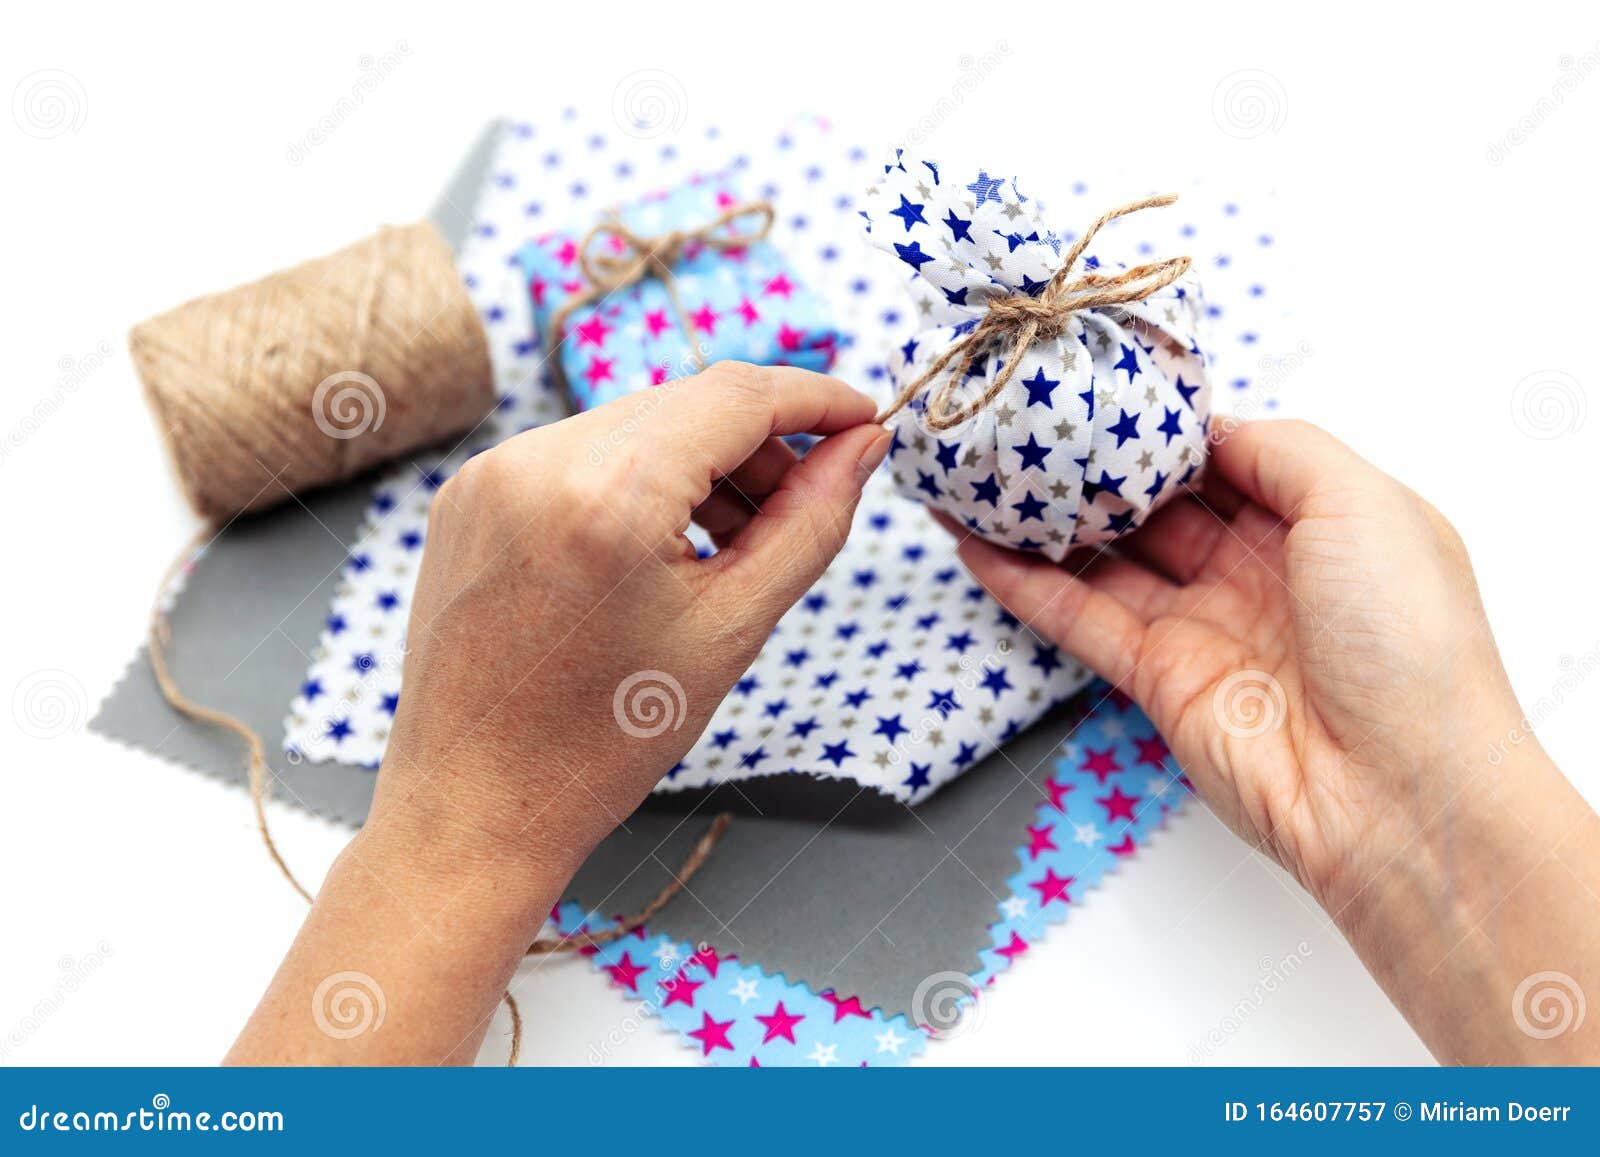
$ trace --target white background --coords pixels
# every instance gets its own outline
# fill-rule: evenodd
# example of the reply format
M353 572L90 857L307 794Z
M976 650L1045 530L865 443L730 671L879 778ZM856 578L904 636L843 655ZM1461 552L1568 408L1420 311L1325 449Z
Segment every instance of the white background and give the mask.
M1595 145L1600 133L1600 24L1591 5L1517 4L1514 18L1433 20L1404 5L1341 5L1322 18L1294 5L760 5L505 5L450 4L200 6L157 13L12 5L0 43L0 89L57 69L75 84L69 131L41 140L26 113L0 118L0 291L3 297L0 698L45 669L81 683L83 718L111 687L140 637L154 583L195 525L171 481L124 350L127 328L148 314L422 214L477 128L491 115L610 103L619 78L642 68L670 71L695 109L751 133L799 107L833 114L881 144L903 137L961 77L961 57L1010 47L1002 65L932 133L929 151L1026 174L1037 191L1105 166L1176 186L1199 174L1240 190L1276 189L1298 262L1297 325L1313 353L1283 388L1286 410L1321 421L1442 507L1470 543L1506 662L1525 705L1553 692L1567 659L1600 647L1591 489L1600 441L1600 360ZM297 926L303 907L263 857L242 794L83 732L33 739L0 709L0 1035L6 1063L209 1063L224 1053ZM1428 1055L1307 899L1193 808L997 982L979 1029L929 1050L931 1063L1189 1063L1193 1047L1255 990L1263 966L1306 944L1306 963L1212 1051L1208 1063L1425 1063ZM522 988L532 1060L579 1063L628 1010L598 974L575 960L551 966ZM1542 741L1593 801L1600 793L1589 736L1600 711L1600 679L1570 689L1540 728ZM394 73L297 166L287 152L356 83L363 54L379 56L403 41L411 51ZM276 837L303 877L318 878L347 833L277 805ZM692 1063L671 1035L646 1027L615 1054L630 1063ZM1213 99L1241 70L1266 101L1255 123ZM64 956L80 961L105 946L111 952L80 988L56 1002ZM62 364L83 364L103 342L112 356L65 391ZM1490 147L1521 122L1533 129L1492 164ZM1529 416L1529 374L1551 407ZM1579 81L1550 107L1565 65ZM505 1044L497 1032L481 1059L494 1064Z

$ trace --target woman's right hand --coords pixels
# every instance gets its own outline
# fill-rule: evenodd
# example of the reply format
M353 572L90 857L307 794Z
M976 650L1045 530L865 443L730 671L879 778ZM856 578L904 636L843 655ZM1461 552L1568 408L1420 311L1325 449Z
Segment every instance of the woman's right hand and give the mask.
M1170 502L1112 552L1072 557L1060 566L965 536L959 552L976 577L1019 618L1079 657L1133 698L1150 717L1203 798L1237 834L1270 853L1322 903L1437 1052L1469 1061L1485 1054L1457 1034L1437 1032L1413 985L1472 955L1468 942L1500 931L1520 948L1491 968L1494 1011L1510 1026L1509 1003L1521 978L1544 969L1585 976L1600 989L1600 821L1543 754L1522 717L1488 626L1465 548L1450 524L1430 505L1316 426L1282 421L1247 423L1215 447L1203 492ZM1548 886L1574 922L1543 955L1528 950L1551 937L1527 935L1537 917L1505 908L1515 889ZM1504 1033L1492 1032L1487 1059L1508 1058Z

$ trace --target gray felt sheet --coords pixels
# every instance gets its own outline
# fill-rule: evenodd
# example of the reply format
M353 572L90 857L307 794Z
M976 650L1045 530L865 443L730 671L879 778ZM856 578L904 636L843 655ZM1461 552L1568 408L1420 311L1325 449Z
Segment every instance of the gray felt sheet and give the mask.
M1060 711L914 809L844 783L788 775L719 788L708 794L652 799L597 850L573 881L568 895L606 914L635 911L660 889L713 815L725 809L738 813L728 833L687 889L652 921L652 928L681 940L705 942L793 981L855 995L891 1014L906 1012L918 981L935 971L973 971L1007 878L1016 871L1023 830L1043 796L1038 784L1052 771L1052 754L1071 727ZM341 764L287 764L281 757L287 706L316 646L327 607L370 496L371 479L360 479L232 523L199 561L169 616L174 637L168 658L179 684L200 701L240 717L265 738L278 780L274 796L354 827L370 805L374 773ZM241 786L246 782L245 759L236 738L185 719L163 702L142 647L90 726L94 731ZM485 131L431 215L453 245L463 236L494 142L494 128Z

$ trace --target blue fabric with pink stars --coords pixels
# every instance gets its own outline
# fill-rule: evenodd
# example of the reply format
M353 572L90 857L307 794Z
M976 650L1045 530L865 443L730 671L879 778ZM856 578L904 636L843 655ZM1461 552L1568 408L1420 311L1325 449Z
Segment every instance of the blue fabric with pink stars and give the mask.
M829 370L843 339L819 299L807 289L774 244L764 238L725 250L691 242L673 272L681 319L666 283L652 275L568 314L559 354L572 404L586 410L644 387L659 386L721 359ZM622 223L641 238L697 229L729 209L746 204L726 173L646 196L617 210ZM527 243L517 253L527 278L539 335L548 349L557 339L551 323L564 302L590 285L581 267L580 237L558 232ZM762 223L757 213L732 219L722 232L728 237L747 236ZM693 341L683 325L684 317L693 325ZM590 245L605 246L609 239L600 236Z

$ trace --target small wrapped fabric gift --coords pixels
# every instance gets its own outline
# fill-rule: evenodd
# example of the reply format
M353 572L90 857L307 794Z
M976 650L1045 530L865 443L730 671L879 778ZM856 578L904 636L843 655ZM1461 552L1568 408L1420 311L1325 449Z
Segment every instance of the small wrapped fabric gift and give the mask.
M775 213L769 203L742 201L726 175L697 180L618 209L581 237L557 234L530 241L517 256L529 284L536 325L575 409L589 409L630 392L694 373L715 360L734 360L826 371L833 363L841 338L819 301L801 285L768 237Z
M921 316L931 323L896 351L889 368L898 396L880 420L895 419L889 466L901 492L945 512L987 540L1061 560L1072 548L1106 542L1134 529L1196 473L1204 462L1210 396L1196 332L1201 300L1186 256L1129 267L1105 265L1088 250L1102 226L1128 213L1171 203L1172 196L1147 199L1106 213L1077 241L1060 238L1038 219L1037 205L1009 182L981 173L968 184L942 173L936 163L900 155L874 190L864 215L871 240L903 263Z

